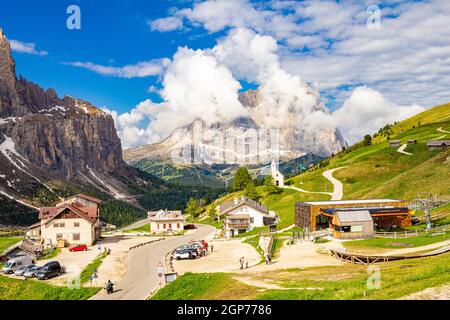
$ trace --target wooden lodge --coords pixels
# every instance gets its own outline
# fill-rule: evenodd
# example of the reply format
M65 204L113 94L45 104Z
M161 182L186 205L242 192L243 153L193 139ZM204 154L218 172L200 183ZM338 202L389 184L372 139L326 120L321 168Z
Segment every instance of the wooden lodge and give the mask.
M340 211L336 213L333 217L330 225L332 232L334 238L339 239L361 239L372 238L374 234L374 222L368 210L364 210L362 211Z
M400 147L401 145L401 144L400 140L392 140L389 142L391 148L392 147Z
M427 146L429 150L448 150L446 149L450 148L450 140L430 140L429 142L428 140Z
M315 231L329 228L333 228L333 219L338 212L347 211L368 211L372 219L374 228L381 229L393 229L411 225L411 212L407 206L406 202L401 200L387 199L369 199L365 200L360 200L321 201L311 202L302 202L296 203L295 212L295 225L304 229L307 228L311 231Z

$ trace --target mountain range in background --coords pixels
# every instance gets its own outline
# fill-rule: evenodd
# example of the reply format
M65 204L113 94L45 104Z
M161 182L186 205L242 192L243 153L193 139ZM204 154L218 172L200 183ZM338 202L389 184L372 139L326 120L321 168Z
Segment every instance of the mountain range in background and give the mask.
M157 143L142 146L137 148L124 150L124 158L129 164L168 181L192 185L219 186L226 186L230 180L235 169L241 164L251 168L255 176L264 175L264 170L269 167L272 160L279 160L281 170L284 174L291 175L297 174L324 158L341 151L348 145L338 129L333 127L315 130L309 130L298 124L286 120L286 125L278 129L265 129L264 124L249 117L239 117L230 122L216 123L208 126L199 119L188 125L174 130L170 136ZM249 110L249 114L264 103L259 90L250 90L239 94L239 102ZM321 105L317 105L314 110L328 113L327 109Z
M118 217L130 211L130 216L145 215L144 209L158 209L162 208L179 209L183 207L189 196L198 194L202 195L207 194L209 190L184 190L168 185L162 180L127 165L123 159L121 142L117 134L112 116L87 102L71 97L60 98L53 89L45 90L21 77L17 78L15 64L7 38L0 28L0 164L0 224L29 224L37 221L36 207L53 204L60 199L81 191L105 201L105 211L116 218L107 222L123 224Z

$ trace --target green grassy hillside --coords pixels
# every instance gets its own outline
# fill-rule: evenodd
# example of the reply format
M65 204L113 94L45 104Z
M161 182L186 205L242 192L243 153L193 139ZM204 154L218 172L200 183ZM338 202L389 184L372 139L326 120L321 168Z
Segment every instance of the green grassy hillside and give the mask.
M324 160L319 164L301 174L288 179L287 184L310 191L321 192L333 192L333 185L322 174L327 170L335 168L346 167L334 172L334 177L340 180L344 186L344 199L393 198L409 200L416 198L418 192L431 192L436 195L450 195L450 150L442 151L429 151L426 145L427 141L431 139L441 138L445 133L441 130L450 131L450 104L433 108L411 118L390 127L390 139L399 139L403 144L412 138L417 140L417 145L408 145L405 151L413 155L408 155L397 152L397 148L390 147L386 136L379 135L373 139L373 145L365 146L359 143L332 157ZM270 194L265 191L265 187L256 187L257 191L260 197L260 201L270 209L277 212L282 220L277 228L281 229L294 224L294 211L295 203L301 201L312 201L329 200L331 196L324 194L309 194L287 189L280 189L278 193ZM220 203L242 195L242 191L226 195L205 208L202 217L208 214ZM450 139L450 133L445 137ZM253 233L260 231L256 229Z
M197 300L209 299L214 300L252 299L274 300L372 300L397 299L428 288L448 284L450 280L450 253L439 256L379 264L382 280L379 288L368 289L368 271L365 265L344 264L340 266L319 267L298 269L276 270L254 273L249 272L245 274L232 273L196 274L188 273L180 277L174 282L158 291L152 300L174 300L178 299ZM238 279L250 278L261 283L268 284L267 288L245 284Z
M344 199L365 198L398 198L408 200L414 199L418 192L431 192L437 195L450 195L450 150L442 151L429 151L426 145L428 140L440 138L446 134L438 130L450 131L450 104L431 109L412 118L399 123L391 127L392 131L398 133L391 133L390 139L397 139L404 143L411 139L417 139L417 145L408 145L405 150L413 155L407 155L397 152L397 148L390 147L386 138L376 137L370 146L353 147L333 157L326 160L327 165L321 168L316 167L305 173L291 179L294 185L313 191L329 191L331 187L330 183L321 175L325 170L346 166L333 175L344 183ZM449 133L443 139L450 139Z

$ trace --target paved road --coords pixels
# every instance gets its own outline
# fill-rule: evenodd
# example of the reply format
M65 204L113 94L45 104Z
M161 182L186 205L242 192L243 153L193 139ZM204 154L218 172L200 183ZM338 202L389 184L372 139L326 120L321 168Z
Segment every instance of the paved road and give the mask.
M128 271L122 280L118 283L116 283L114 288L116 292L111 295L107 295L104 290L92 298L94 300L146 300L154 290L158 288L161 278L158 277L156 272L159 262L164 263L165 255L169 252L191 240L201 240L215 231L215 228L207 225L197 225L198 229L193 233L187 235L174 237L146 246L130 251L128 255Z
M139 228L145 225L150 223L150 219L142 219L144 220L140 220L130 225L117 230L118 231L132 230L135 229Z
M331 196L331 200L342 200L343 196L344 196L343 191L343 185L340 181L333 177L333 173L338 170L342 169L347 167L341 167L329 170L328 170L323 173L323 176L327 179L332 183L334 188L333 192L316 192L310 191L300 188L293 186L285 186L282 188L290 189L305 193L316 194L326 194L330 196Z

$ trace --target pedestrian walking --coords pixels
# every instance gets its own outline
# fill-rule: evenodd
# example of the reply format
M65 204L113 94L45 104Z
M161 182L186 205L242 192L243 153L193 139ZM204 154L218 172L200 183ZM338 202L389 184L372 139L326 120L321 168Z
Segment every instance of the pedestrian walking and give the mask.
M214 246L215 245L211 244L211 254L214 250Z

